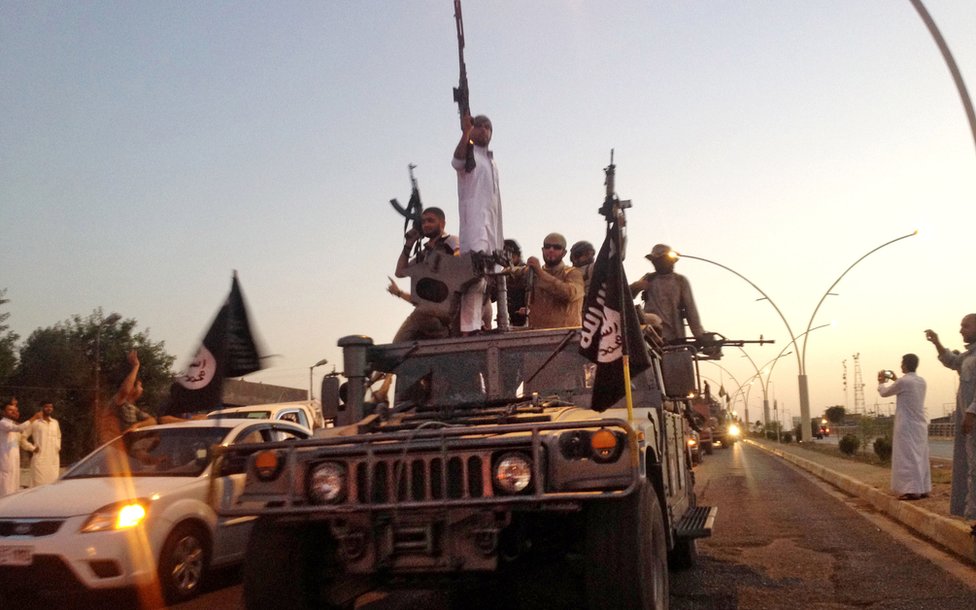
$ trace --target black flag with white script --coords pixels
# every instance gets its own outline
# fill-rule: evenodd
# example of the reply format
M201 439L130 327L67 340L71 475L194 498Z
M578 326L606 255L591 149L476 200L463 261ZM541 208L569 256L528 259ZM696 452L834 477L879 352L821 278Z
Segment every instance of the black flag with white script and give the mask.
M580 353L597 364L591 406L595 411L604 411L625 395L623 368L624 340L629 358L631 375L635 376L650 367L650 363L640 328L639 321L628 292L623 291L629 290L618 246L620 242L618 225L615 221L609 229L593 268L591 283L584 302L580 348Z
M218 312L205 337L202 344L185 371L176 376L170 390L170 396L163 414L168 415L177 415L217 409L222 405L222 387L224 378L241 376L259 370L261 363L250 326L244 301L235 272L229 296Z

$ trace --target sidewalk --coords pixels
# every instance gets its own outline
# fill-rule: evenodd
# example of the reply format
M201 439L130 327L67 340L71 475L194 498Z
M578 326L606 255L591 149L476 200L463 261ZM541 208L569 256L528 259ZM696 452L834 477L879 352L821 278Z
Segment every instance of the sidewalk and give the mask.
M813 474L843 491L864 500L876 509L922 536L936 543L972 563L976 563L976 548L969 524L963 519L949 515L949 483L934 483L930 498L913 501L901 501L890 492L890 469L835 456L804 448L796 443L781 444L757 438L747 438L743 442L778 456Z

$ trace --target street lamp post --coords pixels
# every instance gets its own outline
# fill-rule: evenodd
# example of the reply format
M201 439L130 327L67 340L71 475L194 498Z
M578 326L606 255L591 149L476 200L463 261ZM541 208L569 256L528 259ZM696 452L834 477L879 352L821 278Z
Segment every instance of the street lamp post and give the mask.
M769 361L760 368L746 351L741 346L739 349L752 365L756 372L754 376L759 378L763 394L764 426L768 424L769 413L768 390L768 384L770 383L772 372L778 360L792 353L786 351L795 344L795 340L787 344L783 348L777 356ZM806 331L796 338L798 339L816 330L830 326L830 324L823 324ZM765 380L762 377L762 371L769 367Z
M309 402L309 406L311 406L313 399L313 369L324 365L328 363L327 359L323 358L314 364L309 367L309 392L308 396Z
M766 293L753 282L740 273L724 265L712 260L701 257L672 252L671 256L678 258L685 258L710 263L731 272L745 281L758 291L771 305L784 323L791 340L791 344L795 344L798 338L811 332L814 319L826 297L832 295L832 290L852 268L873 253L887 246L917 234L917 231L910 233L884 243L874 248L856 260L834 281L820 299L811 316L805 331L800 335L795 335L785 317L779 308ZM798 385L801 421L808 421L810 417L810 412L808 382L805 366L806 347L808 337L805 336L801 350L796 351L798 370ZM801 442L808 442L812 440L812 432L808 426L801 426Z
M808 335L810 331L817 313L827 296L831 295L834 287L860 262L875 252L887 246L916 235L917 230L884 243L874 248L863 255L846 268L829 287L820 299L811 316L804 335ZM807 377L805 366L806 358L806 350L808 337L804 337L800 362L800 371L798 377L801 422L810 420L810 414L809 395ZM807 426L801 426L802 442L812 441L812 430Z

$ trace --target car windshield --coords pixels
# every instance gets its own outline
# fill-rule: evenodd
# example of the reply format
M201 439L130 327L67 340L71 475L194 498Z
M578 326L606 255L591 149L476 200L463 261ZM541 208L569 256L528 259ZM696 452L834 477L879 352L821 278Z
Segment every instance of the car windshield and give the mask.
M214 445L221 443L231 429L226 427L175 427L167 428L130 431L88 456L64 475L64 479L123 476L177 476L194 477L199 476L210 462Z

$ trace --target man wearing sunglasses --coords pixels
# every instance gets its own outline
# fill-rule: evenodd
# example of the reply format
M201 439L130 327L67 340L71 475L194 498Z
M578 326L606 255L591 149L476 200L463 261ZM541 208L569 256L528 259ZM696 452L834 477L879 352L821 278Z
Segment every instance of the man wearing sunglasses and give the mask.
M542 261L535 257L529 257L527 261L528 272L532 274L530 300L528 311L528 325L530 329L558 328L580 326L582 305L584 294L584 282L582 274L578 268L567 266L562 262L566 252L566 240L560 233L551 233L544 239L542 251Z

